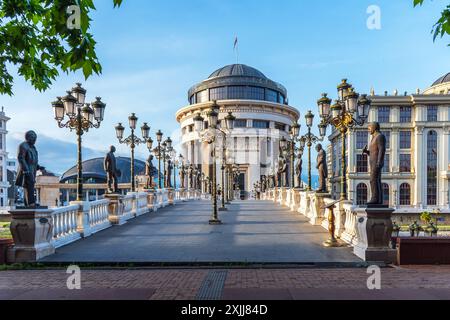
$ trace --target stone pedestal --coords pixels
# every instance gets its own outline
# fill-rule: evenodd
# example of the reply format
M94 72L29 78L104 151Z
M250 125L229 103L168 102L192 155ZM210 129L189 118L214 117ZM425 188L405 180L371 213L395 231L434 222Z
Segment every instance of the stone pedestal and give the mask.
M310 199L310 211L309 213L310 217L309 217L311 225L319 226L321 225L323 220L327 218L325 212L325 210L323 209L326 205L324 199L327 198L331 198L331 194L327 193L315 193L309 195Z
M169 188L167 189L168 197L168 205L174 205L175 201L175 190L173 188Z
M79 209L77 215L77 231L81 236L82 237L87 237L91 235L92 234L90 228L89 214L90 206L88 201L74 201L69 203L71 204L69 205L75 205L79 206Z
M52 243L53 233L52 210L22 209L24 210L11 210L12 221L10 227L14 242L14 246L8 250L8 261L16 263L31 262L35 262L45 257L55 253L55 249Z
M108 210L109 220L113 225L122 225L126 223L126 219L123 218L123 213L124 207L122 201L122 196L119 194L107 194L106 193L105 198L110 200L110 202L108 206Z
M157 210L155 206L156 200L156 191L153 189L146 189L143 191L147 193L147 208L151 211L155 211Z
M357 234L358 242L354 248L354 254L365 261L392 263L396 262L396 251L390 247L393 225L391 219L394 209L384 208L367 208L366 210L357 213Z

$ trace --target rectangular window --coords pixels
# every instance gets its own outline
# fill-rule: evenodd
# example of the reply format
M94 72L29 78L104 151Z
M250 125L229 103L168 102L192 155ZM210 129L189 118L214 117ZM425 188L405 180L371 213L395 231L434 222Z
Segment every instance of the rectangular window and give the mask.
M275 129L282 131L286 130L285 129L285 125L281 123L275 123Z
M403 106L405 107L400 107L400 122L402 123L406 123L411 122L412 116L412 108L408 106Z
M196 98L196 102L199 103L207 102L209 99L208 94L208 90L204 90L199 92L198 91Z
M390 171L390 154L386 154L385 157L384 162L384 166L382 172L385 173L389 173Z
M253 128L268 129L269 127L269 123L268 121L258 120L253 120Z
M438 106L428 106L427 111L427 121L430 122L437 122L438 120Z
M411 131L400 131L400 149L411 149Z
M366 131L357 131L356 134L356 148L359 149L363 149L367 144L368 146L368 132Z
M271 145L272 143L271 138L267 138L267 157L271 157L271 153L272 145Z
M283 95L279 93L278 96L278 103L283 104L285 103L285 99Z
M245 119L236 119L234 123L234 127L237 128L246 128L247 126L247 120Z
M357 157L357 172L360 173L367 173L368 171L368 156L365 154L358 154Z
M219 88L214 88L210 89L210 99L211 101L218 100L223 100L227 99L227 87L217 87Z
M264 88L256 87L251 87L253 86L249 87L249 94L248 98L252 100L264 100Z
M231 99L244 99L246 98L245 93L245 87L243 86L231 86L229 87L228 88L228 98Z
M390 148L391 132L389 131L382 131L382 134L384 134L386 139L386 149L390 149Z
M381 123L389 123L390 121L390 107L386 106L382 106L378 108L378 122Z
M266 99L264 100L272 102L277 102L278 100L278 93L276 91L268 89L265 90Z
M409 154L400 154L399 158L400 162L400 172L411 172L411 155Z

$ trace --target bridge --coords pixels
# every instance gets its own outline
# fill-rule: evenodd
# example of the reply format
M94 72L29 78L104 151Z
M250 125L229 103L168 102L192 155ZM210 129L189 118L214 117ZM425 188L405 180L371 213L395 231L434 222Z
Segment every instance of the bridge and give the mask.
M330 220L324 208L333 200L311 192L281 188L266 191L260 200L234 201L228 206L228 210L219 212L223 225L212 226L208 224L212 211L211 199L195 190L159 190L107 196L103 199L91 202L73 202L68 206L45 210L12 210L11 230L15 244L8 252L8 262L77 263L94 263L109 264L118 263L187 265L192 264L247 264L334 264L361 265L365 259L354 254L354 248L359 242L357 227L357 213L358 209L348 204L340 204L331 211L334 219ZM329 220L333 223L335 237L340 239L341 247L327 248L322 245L330 236Z

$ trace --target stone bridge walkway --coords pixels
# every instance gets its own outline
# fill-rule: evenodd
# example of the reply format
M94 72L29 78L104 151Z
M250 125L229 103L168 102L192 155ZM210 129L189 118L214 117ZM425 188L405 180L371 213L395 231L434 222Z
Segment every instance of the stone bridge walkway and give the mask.
M55 255L45 258L42 262L109 263L167 263L184 264L213 262L220 263L276 263L347 264L351 265L358 264L361 260L354 256L351 248L324 248L321 243L328 238L327 231L320 227L310 225L306 219L298 213L294 213L269 201L234 201L226 212L219 212L219 217L225 223L220 226L210 226L208 222L211 212L211 201L193 201L179 204L137 218L124 225L108 229L88 238L58 249Z

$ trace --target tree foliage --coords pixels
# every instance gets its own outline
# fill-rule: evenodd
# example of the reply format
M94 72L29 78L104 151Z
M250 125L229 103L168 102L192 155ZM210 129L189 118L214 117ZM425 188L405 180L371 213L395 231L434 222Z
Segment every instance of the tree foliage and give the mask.
M93 0L0 0L0 94L12 95L14 78L11 74L11 69L16 68L19 75L32 84L37 90L42 91L48 89L61 70L67 73L81 69L86 79L94 73L99 74L103 71L95 50L96 42L89 31L91 19L90 14L95 8ZM77 5L80 10L80 28L70 29L67 25L68 16L67 8L72 5ZM123 0L113 0L114 7L120 6Z
M445 34L450 35L450 3L442 12L440 18L433 27L432 31L433 37L433 41L435 41L438 37L442 38ZM422 6L425 0L414 0L414 7L418 6L418 5Z

